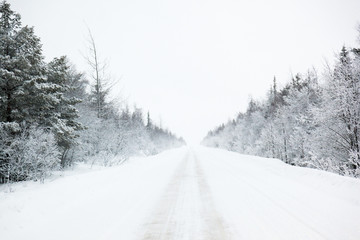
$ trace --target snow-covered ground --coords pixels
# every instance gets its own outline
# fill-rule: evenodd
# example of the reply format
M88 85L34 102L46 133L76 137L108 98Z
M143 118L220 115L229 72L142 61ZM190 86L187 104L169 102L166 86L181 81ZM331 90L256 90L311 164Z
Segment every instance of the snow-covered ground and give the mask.
M56 178L43 184L27 182L15 184L10 192L8 187L2 186L0 194L0 240L30 239L45 240L69 239L79 240L122 239L126 240L137 239L272 239L335 239L360 239L360 181L316 170L288 166L278 160L242 155L221 150L201 147L189 148L184 147L145 158L134 158L120 166L109 168L86 171L82 167L79 173Z

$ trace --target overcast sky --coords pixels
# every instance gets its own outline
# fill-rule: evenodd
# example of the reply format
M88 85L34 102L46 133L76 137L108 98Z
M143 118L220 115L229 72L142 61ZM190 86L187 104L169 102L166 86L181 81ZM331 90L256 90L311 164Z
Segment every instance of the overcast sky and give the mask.
M80 71L86 71L87 67L81 53L86 53L87 26L91 29L101 57L108 60L110 74L117 79L121 77L122 93L128 99L130 106L135 103L145 111L149 110L153 118L157 121L161 118L164 125L177 134L183 136L189 142L198 142L206 135L207 131L235 116L240 111L245 111L250 96L257 98L264 97L275 75L280 83L288 82L292 73L304 72L313 66L321 70L326 59L333 63L335 54L343 45L356 46L356 27L360 20L360 0L354 0L278 0L274 1L264 0L166 0L63 0L59 1L39 0L9 0L14 10L21 14L23 25L35 26L35 33L41 38L44 52L47 60L57 56L67 55Z

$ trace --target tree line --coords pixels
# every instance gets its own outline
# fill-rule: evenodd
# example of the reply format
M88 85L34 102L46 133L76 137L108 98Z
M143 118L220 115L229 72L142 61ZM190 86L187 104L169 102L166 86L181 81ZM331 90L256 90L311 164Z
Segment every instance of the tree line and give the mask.
M99 60L94 40L91 35L89 48L90 52L88 61L93 71L92 78L87 79L83 73L77 71L74 65L64 56L45 62L40 39L35 35L33 27L23 26L21 22L21 16L12 10L9 3L4 1L0 3L0 183L27 180L42 180L54 170L69 167L76 161L88 162L92 164L111 165L119 163L136 154L155 154L165 149L184 145L184 140L177 137L169 131L153 124L149 114L146 123L141 109L135 107L130 110L128 106L120 110L109 98L111 85L103 75L103 66Z
M238 113L236 118L215 128L207 134L202 143L208 146L222 148L236 152L280 159L286 163L294 165L315 168L355 177L360 177L360 48L348 48L344 46L338 54L334 67L327 66L324 70L324 74L319 77L316 70L312 69L304 74L296 74L284 87L279 88L275 79L264 101L250 99L246 113ZM360 42L360 25L358 29Z

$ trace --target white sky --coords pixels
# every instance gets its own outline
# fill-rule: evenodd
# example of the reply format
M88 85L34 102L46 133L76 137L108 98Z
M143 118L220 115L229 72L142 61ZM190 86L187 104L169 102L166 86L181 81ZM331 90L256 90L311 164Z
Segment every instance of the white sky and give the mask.
M326 58L332 62L335 54L344 45L355 46L357 34L356 27L360 20L360 0L277 0L273 1L263 0L166 0L63 0L59 1L39 0L9 0L14 10L21 14L23 25L35 26L35 32L42 40L44 53L48 61L55 56L67 55L81 72L88 68L80 52L86 52L87 26L92 30L100 55L108 60L109 70L114 77L122 77L123 96L129 97L130 106L135 103L145 111L149 110L153 118L157 121L161 118L164 125L177 134L183 136L189 143L198 142L206 135L207 131L235 116L240 111L245 111L250 96L257 98L264 97L271 84L274 74L280 83L285 83L290 79L291 73L304 72L313 66L321 69Z

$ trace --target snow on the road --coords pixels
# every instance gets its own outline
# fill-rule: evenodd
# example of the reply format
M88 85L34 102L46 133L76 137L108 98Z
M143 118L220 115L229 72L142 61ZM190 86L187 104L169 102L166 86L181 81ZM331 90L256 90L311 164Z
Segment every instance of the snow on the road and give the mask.
M10 193L0 196L0 240L21 240L26 239L49 240L77 240L124 239L136 239L139 226L148 215L158 198L164 191L168 181L181 161L186 150L184 148L162 153L152 157L133 159L120 166L62 178L43 184L38 184Z
M360 239L360 180L349 178L325 172L311 169L289 166L278 160L242 155L221 150L200 148L197 152L198 157L202 162L206 176L219 212L223 213L223 217L234 227L236 239L348 239Z
M329 239L356 240L360 239L360 181L321 171L289 166L278 160L242 155L221 150L198 147L176 149L151 157L133 159L121 166L64 177L44 184L30 184L13 192L0 194L0 240L31 239L48 240L67 239L85 240L98 239L240 239Z
M212 197L200 166L197 160L192 152L188 152L179 166L169 183L168 187L161 197L156 207L154 212L150 215L143 228L143 233L139 235L139 239L192 239L203 240L230 239L230 232L226 230L224 223L213 204Z

